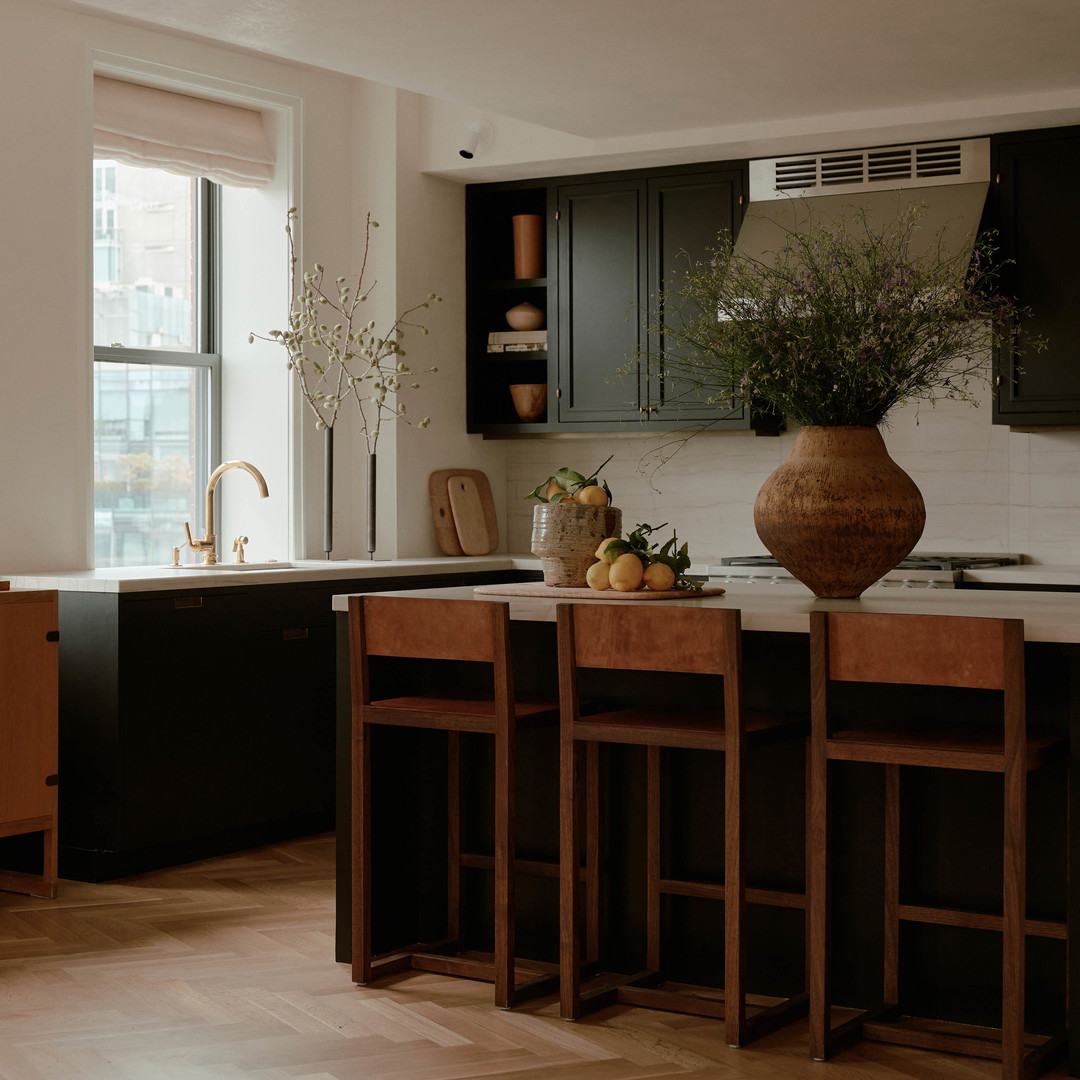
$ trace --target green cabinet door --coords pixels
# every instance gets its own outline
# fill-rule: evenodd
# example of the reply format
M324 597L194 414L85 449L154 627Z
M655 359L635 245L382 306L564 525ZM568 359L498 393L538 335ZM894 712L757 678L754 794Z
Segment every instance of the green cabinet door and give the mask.
M659 177L649 180L647 188L649 228L648 287L651 309L659 309L655 299L665 290L676 290L692 265L708 257L710 250L734 236L741 220L743 197L743 173L738 168L718 171ZM708 395L664 376L653 363L651 377L642 378L644 404L651 422L677 420L701 422L716 421L718 425L746 427L748 412L740 401L709 401ZM649 343L654 350L662 343L662 337ZM660 317L677 317L665 311Z
M997 357L998 392L993 421L1017 426L1080 425L1080 307L1075 299L1080 291L1080 268L1076 254L1080 247L1080 213L1076 209L1077 179L1080 174L1080 127L1004 135L994 140L997 181L997 212L1001 254L1006 260L1001 279L1004 292L1015 296L1033 313L1024 325L1032 336L1045 339L1046 349L1022 348Z
M637 416L640 394L637 379L619 376L642 343L642 314L646 300L646 191L643 179L627 179L559 187L559 327L557 415L561 423L623 422Z

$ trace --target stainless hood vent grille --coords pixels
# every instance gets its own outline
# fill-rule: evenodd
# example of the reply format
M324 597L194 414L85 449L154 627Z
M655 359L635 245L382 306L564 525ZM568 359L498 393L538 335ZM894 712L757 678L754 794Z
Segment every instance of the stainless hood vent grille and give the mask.
M751 162L751 200L766 199L794 195L807 196L833 194L851 191L868 191L988 180L989 166L988 140L979 139L837 152Z
M750 162L750 201L735 242L736 250L765 262L788 244L790 235L805 228L812 215L818 221L839 220L857 212L864 215L871 228L885 227L905 207L917 204L924 208L913 251L972 249L989 184L991 170L988 138L808 154Z

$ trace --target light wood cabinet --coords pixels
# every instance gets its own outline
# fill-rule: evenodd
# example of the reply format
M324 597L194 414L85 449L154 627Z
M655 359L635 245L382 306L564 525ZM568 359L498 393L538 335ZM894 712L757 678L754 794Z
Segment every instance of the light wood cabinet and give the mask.
M0 889L49 897L56 897L57 865L58 653L58 604L56 591L9 590L6 583L0 583L0 838L41 832L43 836L42 874L0 869Z

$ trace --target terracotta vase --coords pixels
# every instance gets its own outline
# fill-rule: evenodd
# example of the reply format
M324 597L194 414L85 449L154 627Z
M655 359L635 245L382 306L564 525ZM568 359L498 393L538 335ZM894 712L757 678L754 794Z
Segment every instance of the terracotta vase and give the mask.
M536 214L512 215L515 279L536 279L544 276L544 253L543 216Z
M513 384L508 387L515 411L522 422L537 422L543 418L547 407L547 396L548 388L546 383L539 384Z
M546 586L586 588L586 572L595 560L595 551L604 538L621 535L621 510L613 507L580 506L572 503L541 503L534 508L531 551L540 557Z
M757 497L754 510L755 527L762 542L783 567L821 598L856 598L908 555L923 532L925 513L923 498L911 478L890 458L877 427L810 427L801 428L788 460L768 476Z

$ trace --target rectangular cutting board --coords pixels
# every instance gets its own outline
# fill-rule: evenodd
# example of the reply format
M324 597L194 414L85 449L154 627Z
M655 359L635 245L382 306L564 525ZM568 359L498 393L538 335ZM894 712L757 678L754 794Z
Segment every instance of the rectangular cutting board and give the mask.
M498 547L498 527L488 479L482 471L457 468L438 470L429 475L429 490L437 541L444 555L487 555Z
M612 589L601 591L588 588L546 586L542 581L475 586L474 593L494 595L542 597L552 599L636 600L670 600L722 595L726 590L718 586L704 586L699 590L674 590L656 591L647 589L622 592Z

